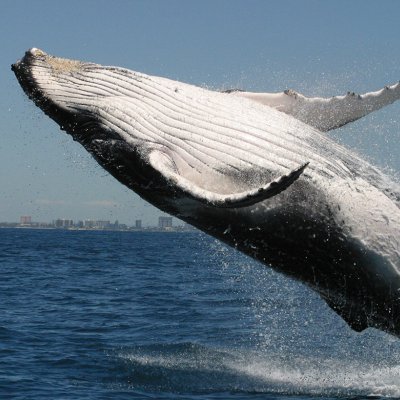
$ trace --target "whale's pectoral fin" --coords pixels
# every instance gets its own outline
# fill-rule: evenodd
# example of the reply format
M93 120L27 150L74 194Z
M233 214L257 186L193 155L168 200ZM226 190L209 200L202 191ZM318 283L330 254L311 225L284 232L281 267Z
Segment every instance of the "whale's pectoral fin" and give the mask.
M237 208L250 206L279 194L295 182L300 176L309 163L303 164L286 175L284 175L259 188L243 192L231 194L222 194L206 190L197 185L179 174L168 156L159 151L154 151L149 154L149 161L152 167L158 171L162 175L169 185L174 187L189 197L210 206L221 208Z
M257 93L235 90L225 91L233 95L243 97L277 109L298 119L322 131L328 131L337 128L354 121L368 114L394 102L400 98L400 82L391 86L387 86L380 90L375 92L371 92L361 95L350 92L343 96L337 96L329 98L322 98L318 97L310 98L291 90L286 90L280 93Z

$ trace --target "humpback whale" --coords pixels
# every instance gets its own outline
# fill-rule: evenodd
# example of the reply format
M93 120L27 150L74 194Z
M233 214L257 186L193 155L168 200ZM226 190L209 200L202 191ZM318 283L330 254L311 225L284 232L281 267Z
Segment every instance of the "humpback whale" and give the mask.
M21 86L30 99L77 141L114 177L156 207L181 219L287 276L302 282L317 292L324 301L357 332L372 327L400 336L400 193L399 184L351 150L337 143L324 133L358 119L400 98L400 83L361 95L350 93L330 98L309 98L290 90L279 93L256 93L237 91L217 92L160 77L152 76L122 68L58 58L33 47L12 68Z

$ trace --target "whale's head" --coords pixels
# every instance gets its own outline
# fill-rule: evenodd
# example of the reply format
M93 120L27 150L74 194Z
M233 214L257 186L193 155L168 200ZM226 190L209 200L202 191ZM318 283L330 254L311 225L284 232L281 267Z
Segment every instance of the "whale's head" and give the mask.
M83 113L84 109L89 107L90 97L90 92L85 92L78 89L80 85L78 77L74 84L73 79L88 70L89 65L78 61L64 59L53 57L38 49L32 48L26 52L24 57L11 66L25 92L32 101L61 126L61 129L68 130L74 137L81 138L84 142L89 140L91 131L87 130L88 134L84 135L80 125L89 122L88 113Z
M39 49L34 48L26 52L25 56L12 67L22 87L30 99L77 141L85 147L103 167L121 182L149 201L167 211L171 211L167 203L176 204L176 198L196 205L200 203L213 207L234 208L252 205L282 192L299 178L307 164L303 157L296 155L297 160L288 160L287 167L275 162L273 152L270 159L259 156L259 145L250 143L243 133L243 129L252 129L243 124L240 119L242 101L221 93L216 93L168 79L150 76L121 68L59 58L47 54ZM254 116L253 122L260 114L256 112ZM264 126L264 119L259 125Z
M23 89L30 99L65 131L86 148L103 167L125 185L142 195L148 188L152 188L153 192L165 187L160 173L152 168L149 162L149 154L156 149L164 148L154 131L147 134L144 129L135 129L136 117L129 114L128 109L134 106L136 92L133 87L136 81L145 79L143 76L121 68L101 66L97 64L66 59L52 56L39 49L33 48L26 52L23 58L11 66ZM134 104L128 104L130 100Z

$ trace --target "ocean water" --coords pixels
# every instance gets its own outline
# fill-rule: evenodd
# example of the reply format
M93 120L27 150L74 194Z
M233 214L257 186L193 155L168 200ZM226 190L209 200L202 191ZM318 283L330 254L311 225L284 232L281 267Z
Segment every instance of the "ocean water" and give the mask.
M310 290L276 273L201 233L152 233L1 229L0 238L0 399L300 399L315 397L324 399L400 397L400 340L373 329L355 333Z

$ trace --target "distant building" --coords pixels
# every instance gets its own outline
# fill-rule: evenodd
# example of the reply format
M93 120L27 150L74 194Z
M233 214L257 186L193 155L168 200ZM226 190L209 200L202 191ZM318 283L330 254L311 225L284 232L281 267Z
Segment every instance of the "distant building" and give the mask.
M142 220L139 219L135 221L135 228L137 229L141 229L142 227Z
M103 220L99 220L95 222L95 227L99 229L105 229L110 228L110 221Z
M160 216L159 219L158 227L161 229L170 228L172 228L172 217L168 217Z
M84 226L85 228L89 228L90 229L95 227L95 221L91 220L85 220L84 222Z
M67 219L58 219L54 221L53 220L53 225L57 228L67 229L73 227L73 220Z
M31 216L21 216L20 219L20 225L30 225L32 223L32 219Z

